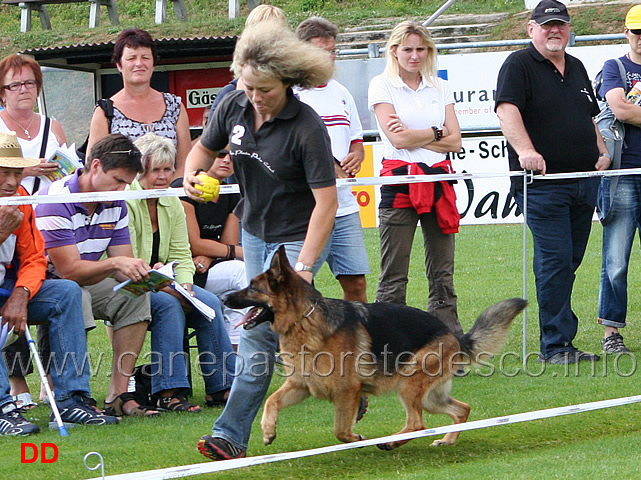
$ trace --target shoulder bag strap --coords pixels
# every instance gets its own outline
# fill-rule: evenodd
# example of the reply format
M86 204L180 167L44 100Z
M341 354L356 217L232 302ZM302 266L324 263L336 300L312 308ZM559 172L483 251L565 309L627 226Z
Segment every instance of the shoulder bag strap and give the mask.
M621 158L623 146L623 142L615 144L615 148L614 157L611 164L610 169L620 169L621 163ZM624 92L627 87L626 71L624 66L619 58L615 58L624 87ZM611 180L610 185L610 202L613 202L618 182L620 177L615 175Z
M51 120L49 117L46 117L43 132L41 144L41 150L40 148L39 158L45 158L46 149L47 145L50 128ZM35 177L33 186L32 195L36 193L39 189L41 181L40 177Z

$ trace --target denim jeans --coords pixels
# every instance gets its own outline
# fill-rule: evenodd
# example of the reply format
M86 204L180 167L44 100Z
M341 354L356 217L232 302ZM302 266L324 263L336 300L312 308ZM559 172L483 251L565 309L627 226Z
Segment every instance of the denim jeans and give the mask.
M274 356L278 346L278 336L271 330L269 321L248 330L242 330L238 351L239 355L236 367L238 375L233 384L228 401L221 415L216 421L213 428L213 436L223 438L246 452L251 431L252 423L260 407L269 386L273 372ZM272 257L281 245L285 245L288 261L294 265L304 242L267 243L243 230L243 250L248 281L257 275L269 269ZM327 256L329 243L314 266L314 274L319 270Z
M217 263L208 270L205 286L206 290L218 296L223 303L229 294L247 287L247 280L244 261L238 260L230 260ZM232 345L237 345L239 342L241 328L236 329L235 325L241 321L248 309L232 309L223 304L223 309L225 325L228 334Z
M621 328L626 326L627 300L627 277L630 257L635 234L640 229L641 213L641 176L637 175L619 176L615 196L607 222L603 227L602 267L600 285L598 314L600 323L605 326ZM601 181L601 198L609 203L611 177L603 177Z
M151 306L152 320L150 325L151 335L151 346L153 354L151 359L152 393L157 393L164 390L179 388L189 388L183 342L185 326L195 329L201 369L205 383L206 393L213 393L230 388L235 370L235 356L225 328L221 303L214 294L194 285L193 290L198 298L216 311L216 318L211 322L195 309L185 315L182 305L176 297L164 292L151 293Z
M534 248L533 263L539 311L540 337L540 348L542 354L546 359L557 353L576 350L572 343L578 330L578 319L571 307L571 298L575 274L583 258L589 237L596 201L599 179L595 177L581 179L575 182L566 184L547 184L540 180L541 185L529 188L527 203L527 222L533 237ZM523 190L518 190L515 194L515 201L523 211Z
M44 280L40 289L28 303L28 323L47 323L49 327L50 342L52 358L50 369L56 400L61 401L67 399L76 391L90 397L89 377L90 373L88 359L86 338L83 319L80 287L73 280ZM0 360L0 408L11 401L10 388L5 362ZM7 279L2 285L3 289L12 291L15 281ZM5 303L7 298L1 298L0 305Z
M370 273L368 258L359 212L335 218L335 226L332 233L331 240L331 247L326 261L335 277L342 275L364 275Z

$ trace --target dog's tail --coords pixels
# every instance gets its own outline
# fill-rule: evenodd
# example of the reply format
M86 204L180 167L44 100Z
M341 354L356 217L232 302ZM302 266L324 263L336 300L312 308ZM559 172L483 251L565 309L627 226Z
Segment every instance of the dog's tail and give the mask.
M502 301L486 309L479 317L470 331L458 339L462 352L470 356L472 362L476 362L477 357L482 354L495 354L500 350L506 339L511 324L513 320L527 305L527 300L516 298L506 300Z

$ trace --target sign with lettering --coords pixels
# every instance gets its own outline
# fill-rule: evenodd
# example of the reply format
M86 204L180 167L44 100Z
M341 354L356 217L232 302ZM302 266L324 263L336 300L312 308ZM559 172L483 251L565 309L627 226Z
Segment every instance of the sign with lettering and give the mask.
M496 177L460 180L454 185L457 198L457 207L461 216L461 224L522 223L522 216L510 193L510 180L506 173L508 172L507 143L504 136L489 136L464 138L461 151L452 157L453 167L456 173L479 173L488 174L497 173ZM361 220L364 228L377 227L378 217L378 204L380 200L380 186L354 186L353 190L361 206ZM365 144L366 155L359 176L379 176L383 154L383 146L381 142ZM367 202L361 201L366 197Z
M217 94L221 89L220 87L216 87L212 88L186 89L186 108L190 109L193 108L197 108L210 107L214 100Z

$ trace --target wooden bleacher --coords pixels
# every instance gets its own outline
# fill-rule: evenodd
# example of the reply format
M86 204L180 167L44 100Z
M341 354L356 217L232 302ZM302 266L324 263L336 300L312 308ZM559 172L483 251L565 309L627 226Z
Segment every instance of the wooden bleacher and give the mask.
M21 9L21 32L26 32L31 30L31 20L33 12L38 12L43 30L51 30L51 24L46 5L51 4L81 3L90 2L90 7L89 28L94 28L99 25L100 13L100 6L104 4L107 8L110 20L113 25L119 25L119 20L115 0L2 0L2 4L19 6Z
M32 12L38 12L43 30L51 30L51 22L46 5L53 4L80 3L90 2L89 28L94 28L100 25L100 6L107 6L108 15L112 25L119 25L119 19L115 0L2 0L1 4L19 6L21 9L21 32L31 31ZM156 0L155 23L160 24L165 22L167 15L167 4L168 0ZM184 21L188 20L187 11L183 0L171 0L173 4L176 17L180 20Z

